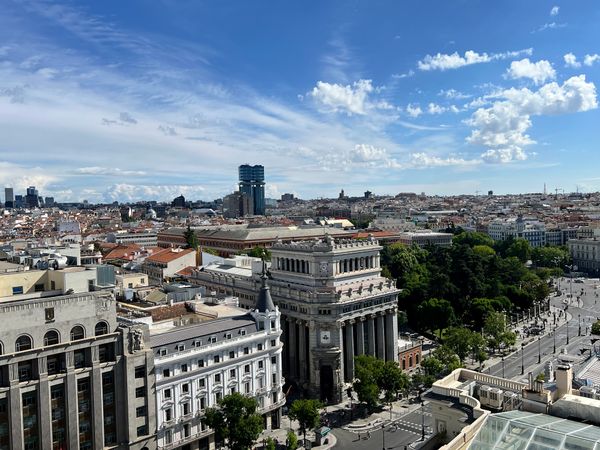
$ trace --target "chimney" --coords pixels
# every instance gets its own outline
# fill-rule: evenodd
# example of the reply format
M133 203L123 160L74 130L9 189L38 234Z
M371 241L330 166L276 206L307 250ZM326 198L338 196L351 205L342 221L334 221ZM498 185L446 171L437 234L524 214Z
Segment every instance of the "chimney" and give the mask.
M555 373L556 384L558 392L558 398L562 398L564 395L572 393L572 385L573 371L571 365L567 364L557 366Z

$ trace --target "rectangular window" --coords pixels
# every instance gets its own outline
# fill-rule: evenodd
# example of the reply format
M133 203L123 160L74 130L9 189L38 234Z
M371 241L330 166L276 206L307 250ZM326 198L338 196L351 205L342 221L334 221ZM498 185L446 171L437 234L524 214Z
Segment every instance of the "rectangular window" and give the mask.
M213 359L214 363L219 363L220 361L220 359L219 355L215 355Z
M246 330L242 329L240 332L241 335L244 336L246 335Z
M205 360L201 359L199 360L198 361L198 366L199 368L204 367L204 361Z
M230 370L229 374L230 378L235 378L236 376L236 370L234 369L230 369Z
M264 364L262 360L260 361L258 361L258 369L263 369Z
M144 436L148 434L147 427L147 425L144 425L137 427L137 436L139 437Z
M244 366L244 373L248 374L249 372L250 374L250 365L248 364Z
M204 410L206 407L206 399L205 397L201 397L199 403L199 408L200 410Z
M215 399L217 403L218 402L222 399L223 395L221 392L217 392L215 395Z
M250 393L250 383L248 382L247 381L244 385L244 389L246 394Z
M170 369L166 368L168 369L163 369L163 377L165 378L170 377Z
M258 351L262 351L263 349L263 345L259 343L258 346Z
M35 284L34 289L35 292L43 292L44 290L44 285L43 283L41 284Z
M189 383L186 383L181 386L182 390L182 393L186 394L189 393L190 387Z
M231 333L227 333L226 335L226 339L231 339L232 337Z
M135 390L135 394L136 398L141 398L145 397L145 393L146 393L145 387L137 387Z
M184 424L183 429L183 433L185 438L188 438L190 435L190 425L188 424Z
M246 347L244 349L244 355L248 355L249 353L249 349L250 348Z
M164 388L163 394L163 398L164 400L168 400L171 399L172 396L171 389L169 388L165 389Z
M182 404L182 413L184 416L189 414L190 412L190 406L189 402L187 402Z
M170 408L166 408L164 412L165 417L165 421L169 421L172 420L172 409Z
M205 388L206 384L206 379L204 378L202 378L198 380L198 384L199 388Z
M270 341L270 343L271 347L275 347L276 345L276 339L275 341L274 339Z
M214 377L214 382L216 383L220 383L221 381L221 374L215 374Z
M182 364L181 367L181 372L186 372L188 371L188 367L187 364Z
M12 287L12 294L14 295L23 294L23 286L14 286L16 287Z
M176 346L176 350L178 351L182 351L185 350L185 345L183 344L179 344Z
M165 443L167 444L171 444L172 442L172 431L170 430L166 430L165 433Z
M167 349L165 348L161 348L159 351L160 356L166 356L167 354Z
M144 417L147 415L146 410L146 406L141 406L136 408L136 417Z
M277 358L276 356L272 356L271 359L271 363L273 364L277 364Z
M234 359L235 357L235 353L234 351L230 351L229 353L229 357L230 359Z
M135 367L135 378L144 378L145 376L145 366L139 366Z

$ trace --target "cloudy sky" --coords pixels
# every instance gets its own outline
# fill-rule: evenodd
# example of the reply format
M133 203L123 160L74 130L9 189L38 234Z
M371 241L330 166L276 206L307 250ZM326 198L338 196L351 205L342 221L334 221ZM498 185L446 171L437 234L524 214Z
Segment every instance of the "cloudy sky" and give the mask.
M493 189L496 193L540 192L546 182L549 190L600 190L600 118L596 86L600 81L600 3L594 0L572 2L461 0L267 1L127 0L79 1L4 0L0 12L0 183L20 193L28 185L36 185L41 193L64 201L169 200L181 193L192 199L214 199L234 189L239 163L264 164L270 197L291 191L303 198L332 197L342 189L353 196L368 189L379 195L411 190L433 194L473 193Z

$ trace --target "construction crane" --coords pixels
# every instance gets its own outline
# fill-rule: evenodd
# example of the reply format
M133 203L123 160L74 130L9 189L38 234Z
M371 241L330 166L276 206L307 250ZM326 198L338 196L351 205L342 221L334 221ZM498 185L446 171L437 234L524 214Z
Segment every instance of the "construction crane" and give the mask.
M562 188L555 188L555 199L559 198L558 197L558 191L562 191L563 195L564 193L564 189Z

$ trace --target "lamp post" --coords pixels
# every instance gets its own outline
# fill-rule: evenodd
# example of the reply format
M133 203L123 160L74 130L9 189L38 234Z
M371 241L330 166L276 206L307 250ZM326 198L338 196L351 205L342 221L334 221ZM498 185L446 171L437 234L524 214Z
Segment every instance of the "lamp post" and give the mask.
M554 343L553 348L553 352L555 355L556 351L556 326L555 324L553 331L553 339Z
M567 318L566 323L566 344L569 345L569 323ZM566 317L566 311L565 313L565 319Z
M386 450L385 441L385 428L383 424L382 426L382 450Z
M581 336L581 325L580 314L578 314L578 336Z
M425 422L424 416L425 418L424 411L424 402L421 398L421 407L422 425L422 441L425 441L425 427L424 420Z
M538 364L542 363L541 362L541 337L538 336Z
M504 379L505 375L505 370L504 357L503 355L501 359L502 365L502 376Z
M522 341L521 345L522 353L522 360L521 371L521 375L524 375L524 349L525 345Z

